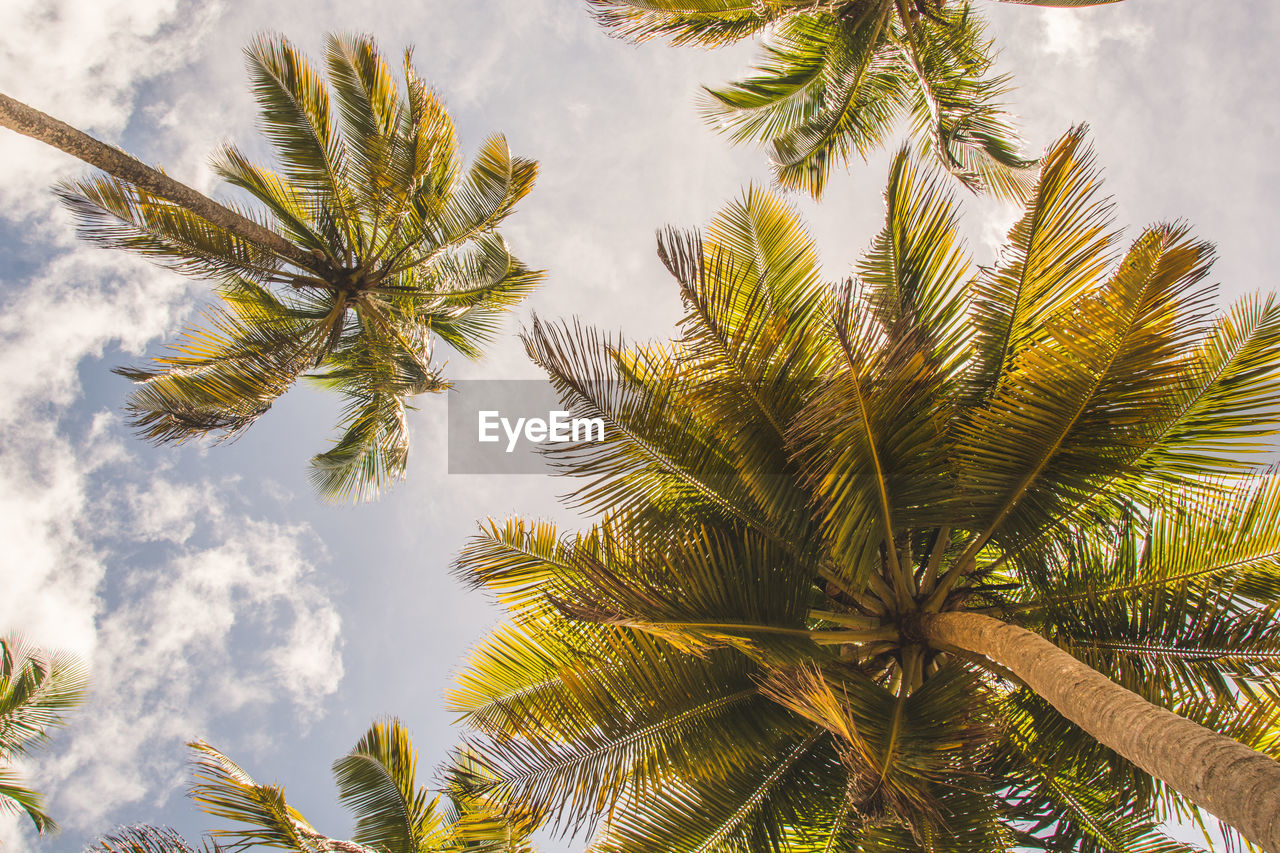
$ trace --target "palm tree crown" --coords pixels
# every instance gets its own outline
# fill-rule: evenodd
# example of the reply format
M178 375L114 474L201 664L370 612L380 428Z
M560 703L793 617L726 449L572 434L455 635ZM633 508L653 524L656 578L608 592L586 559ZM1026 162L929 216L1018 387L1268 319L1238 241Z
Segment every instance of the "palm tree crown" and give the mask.
M491 523L459 558L459 573L498 594L515 619L480 646L451 700L479 735L472 744L495 779L486 790L532 821L602 824L593 849L604 851L1189 851L1157 831L1157 820L1206 803L1269 848L1280 812L1276 762L1241 745L1280 755L1275 698L1280 694L1280 478L1256 475L1247 454L1275 431L1280 393L1280 305L1248 297L1214 320L1206 277L1213 250L1179 224L1147 228L1123 255L1082 129L1048 151L1030 201L995 265L972 271L957 231L957 209L937 178L900 153L889 176L886 223L846 284L824 285L813 246L792 212L771 195L751 189L700 234L665 233L659 250L687 305L679 339L628 347L574 327L535 324L526 345L577 415L605 418L607 439L553 450L566 472L586 479L576 500L602 515L595 527L566 537L547 523ZM1221 756L1249 766L1179 790L1168 767ZM1208 737L1193 761L1159 753L1170 724ZM1072 700L1135 705L1141 718L1077 710ZM1214 785L1249 778L1253 793L1215 798Z
M768 31L762 59L750 78L705 91L704 113L709 122L736 142L767 143L778 184L821 196L831 168L883 145L899 119L907 117L914 133L946 169L971 188L1022 199L1032 179L1031 163L1018 155L1018 139L1000 104L1009 92L1008 78L991 74L992 54L982 21L965 0L607 0L587 0L599 22L617 36L638 42L660 36L676 44L724 45ZM1091 6L1116 0L1004 0L1042 6Z
M26 814L40 834L58 831L57 823L43 811L40 795L22 785L18 776L11 768L12 762L27 756L48 741L49 730L63 724L64 713L84 701L88 687L87 671L79 659L66 654L50 653L30 648L19 637L0 637L0 810Z
M241 828L211 831L212 850L245 849L258 846L304 853L534 853L526 838L479 801L454 788L436 796L416 784L417 755L407 732L397 720L376 721L351 751L332 765L341 800L355 818L352 840L333 839L318 832L303 815L287 803L282 786L259 784L237 764L203 741L190 744L195 753L196 782L190 795L207 814L241 823ZM191 853L195 849L170 829L142 825L128 828L99 840L90 853Z
M511 253L495 229L533 185L537 164L511 156L502 136L486 140L470 169L462 169L454 125L439 98L418 78L406 53L403 93L371 38L330 36L325 54L328 83L287 40L261 37L245 50L262 127L278 158L278 169L255 165L237 146L225 145L212 160L216 174L256 199L261 207L240 212L300 248L305 264L290 259L130 182L106 175L64 183L59 191L78 218L83 235L104 245L132 250L182 273L218 281L220 301L152 367L117 371L141 384L128 401L134 425L155 442L177 442L209 434L230 438L248 427L303 374L346 398L341 435L334 447L312 459L312 480L323 495L335 498L371 496L390 480L404 476L408 451L406 398L447 387L432 359L432 342L438 338L468 357L477 357L504 312L535 287L542 274L526 269Z

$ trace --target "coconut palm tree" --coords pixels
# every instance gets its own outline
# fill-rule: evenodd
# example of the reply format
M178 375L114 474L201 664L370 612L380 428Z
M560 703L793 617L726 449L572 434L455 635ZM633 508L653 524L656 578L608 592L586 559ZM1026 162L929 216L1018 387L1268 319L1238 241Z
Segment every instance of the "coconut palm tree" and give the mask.
M234 437L255 422L302 374L341 394L346 403L337 444L312 460L311 478L322 494L331 498L369 497L406 471L408 450L407 398L448 387L431 357L436 338L468 357L478 357L506 311L525 296L542 277L516 260L495 229L534 184L536 163L512 156L500 135L486 140L469 170L463 170L454 125L442 103L404 58L404 91L369 37L329 36L326 46L327 81L286 39L256 38L245 51L263 131L277 154L277 168L255 164L239 148L227 144L212 158L215 173L259 203L255 209L213 202L121 153L10 99L0 100L0 122L72 152L111 174L62 183L58 191L78 219L82 236L103 245L135 252L182 273L217 282L219 302L149 367L116 371L140 384L127 405L140 434L159 444L204 436Z
M576 416L605 419L606 440L550 447L557 465L583 480L575 502L600 520L571 535L543 522L490 523L463 552L456 568L471 583L494 592L514 618L479 647L450 700L477 734L469 741L494 779L482 790L534 821L596 828L595 851L1158 851L1189 851L1159 832L1160 820L1210 811L1264 851L1280 849L1280 478L1255 467L1280 419L1280 304L1249 296L1215 318L1207 276L1214 251L1181 224L1151 226L1123 253L1083 129L1072 130L1045 155L1033 194L994 265L972 269L957 229L957 209L939 177L900 152L890 170L886 223L846 284L823 284L815 249L793 212L771 195L752 188L700 233L667 232L658 242L687 308L676 340L629 346L574 326L535 324L526 343Z
M13 761L26 757L48 741L50 729L64 724L64 715L83 701L87 693L88 681L86 670L78 658L64 653L48 652L29 647L18 636L10 635L0 638L0 811L16 811L27 815L39 833L57 832L57 824L43 809L40 795L21 784L19 776L12 768Z
M239 822L242 828L213 830L204 850L241 850L259 846L309 853L533 853L525 837L479 802L454 787L437 796L416 784L416 754L408 734L396 719L375 722L351 751L332 765L342 801L356 820L352 840L333 839L320 833L295 809L287 803L282 786L260 784L229 758L203 741L189 744L195 753L196 782L190 795L207 814ZM168 828L140 825L122 830L99 840L91 850L97 853L187 853L196 849Z
M1021 200L1034 176L1030 163L1018 154L1019 141L1001 104L1010 91L1007 77L991 74L992 54L984 23L966 0L602 0L587 0L597 20L614 35L635 42L662 36L674 44L699 44L713 48L767 32L763 55L752 76L720 88L704 89L703 112L709 123L736 143L755 142L767 145L778 184L821 196L831 167L882 146L900 119L907 118L915 135L953 175L974 191L988 191ZM1092 6L1116 0L1003 0L1039 6Z

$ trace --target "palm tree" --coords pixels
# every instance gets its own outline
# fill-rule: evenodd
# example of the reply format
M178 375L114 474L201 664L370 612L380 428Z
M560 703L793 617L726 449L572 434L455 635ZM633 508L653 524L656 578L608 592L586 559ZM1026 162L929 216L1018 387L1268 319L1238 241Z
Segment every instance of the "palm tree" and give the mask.
M403 726L397 720L376 721L351 751L333 764L341 800L356 819L352 840L333 839L320 833L295 809L288 804L281 786L259 784L233 761L203 741L190 744L195 753L196 782L190 795L207 814L239 822L244 828L211 831L205 850L242 850L260 846L309 853L533 853L525 837L479 801L454 788L435 796L416 782L416 753ZM187 853L196 849L168 828L141 825L127 828L99 840L91 850L97 853Z
M575 415L606 420L606 440L551 447L556 464L584 481L575 503L600 518L589 530L567 535L545 522L490 523L458 559L460 576L495 593L514 618L479 647L450 701L477 733L470 743L494 779L482 790L535 822L596 827L595 851L931 851L1190 851L1159 832L1159 820L1210 811L1267 852L1280 847L1280 478L1254 467L1280 417L1280 304L1249 296L1215 319L1207 277L1214 251L1181 224L1148 227L1123 255L1084 130L1072 130L1047 153L1026 210L994 265L972 270L957 228L957 209L940 178L899 153L888 180L886 223L846 284L824 285L813 245L792 211L770 194L751 189L700 234L665 233L658 246L687 306L678 339L630 347L576 327L535 324L525 342Z
M202 436L234 437L250 426L303 374L344 396L343 433L332 448L312 459L311 479L324 496L337 499L368 497L406 472L409 441L405 399L448 387L431 357L435 338L468 357L479 357L505 311L522 299L542 277L516 260L495 229L533 185L536 163L512 156L500 135L486 140L469 170L463 172L453 123L439 98L418 78L406 53L403 93L371 38L329 36L325 53L328 81L284 38L258 38L245 50L263 130L276 152L279 169L256 165L236 146L226 145L212 159L215 173L261 203L257 210L217 204L117 151L10 99L0 99L0 122L65 149L112 174L62 183L58 192L77 217L82 236L106 246L130 250L181 273L217 282L220 302L149 368L117 370L140 385L127 403L134 427L155 443L179 442Z
M64 714L82 702L87 694L88 678L83 664L73 656L30 648L17 636L0 637L0 811L14 811L26 814L39 833L56 832L58 827L55 821L43 811L40 795L22 785L18 776L11 768L13 761L27 756L48 741L48 731L64 723Z
M1010 91L1007 77L991 75L991 43L984 34L984 22L965 0L600 0L587 0L597 20L616 36L635 42L662 36L674 44L726 45L767 31L764 54L753 75L722 88L704 89L703 110L706 119L735 143L756 142L767 145L778 184L807 191L817 198L822 194L831 167L882 146L900 119L906 116L915 135L949 172L971 189L1022 200L1033 177L1029 162L1018 155L1019 141L1001 104ZM1003 0L1039 6L1092 6L1117 0Z

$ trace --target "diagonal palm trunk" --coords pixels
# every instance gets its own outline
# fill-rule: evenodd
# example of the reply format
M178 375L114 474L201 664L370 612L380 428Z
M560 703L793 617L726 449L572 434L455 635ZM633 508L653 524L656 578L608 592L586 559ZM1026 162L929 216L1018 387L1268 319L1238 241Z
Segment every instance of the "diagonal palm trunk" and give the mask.
M979 614L950 612L926 618L923 627L929 642L983 656L1009 670L1062 714L1101 742L1147 772L1159 778L1270 853L1280 853L1280 762L1150 703L1097 672L1047 640L1027 630Z
M317 272L322 271L317 259L274 232L246 218L112 146L108 145L53 117L0 93L0 125L59 149L115 177L159 196L250 242L268 249L296 266Z

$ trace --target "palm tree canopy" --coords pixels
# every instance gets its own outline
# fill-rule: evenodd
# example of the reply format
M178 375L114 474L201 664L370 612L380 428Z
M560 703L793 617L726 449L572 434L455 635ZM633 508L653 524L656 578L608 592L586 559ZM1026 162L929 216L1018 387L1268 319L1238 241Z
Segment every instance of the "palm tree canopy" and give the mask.
M1271 298L1247 297L1216 317L1206 279L1214 251L1181 224L1151 226L1123 252L1083 129L1072 130L1045 155L1030 201L994 265L973 269L957 229L957 208L939 176L900 152L890 171L885 224L847 283L823 283L815 249L793 212L772 195L751 188L700 233L665 232L658 246L687 306L678 339L630 347L573 326L535 324L526 344L576 415L605 419L605 441L551 447L558 465L583 480L575 502L600 516L594 527L567 536L546 522L491 522L458 559L460 576L497 594L514 618L479 647L450 700L477 734L470 744L494 778L484 790L530 820L596 828L596 851L983 851L1002 850L1189 851L1157 830L1169 815L1197 816L1187 799L1090 737L1005 670L929 639L933 614L983 613L1034 631L1154 704L1279 757L1280 631L1280 477L1258 474L1255 461L1276 429L1280 392L1280 308Z
M396 719L375 722L350 752L333 763L340 799L354 818L355 829L351 840L334 839L317 832L302 814L288 804L282 786L260 784L232 760L203 741L190 744L195 753L196 783L189 793L205 813L240 823L240 828L213 830L203 850L211 851L265 847L307 853L534 853L525 836L479 800L452 786L441 796L417 785L417 754L406 731ZM92 850L96 853L192 853L196 850L170 829L138 825L101 838Z
M521 300L542 278L513 256L496 228L533 186L537 164L511 155L501 135L487 139L469 168L463 169L455 128L439 97L418 77L406 52L403 91L370 37L329 36L323 76L284 38L260 37L245 50L262 128L277 157L276 168L255 164L235 145L225 145L213 158L215 173L259 203L240 212L300 247L314 261L304 267L130 183L104 175L63 183L59 192L78 219L82 235L104 245L136 252L181 273L218 282L218 302L150 367L117 371L140 384L128 403L134 425L153 442L179 442L206 434L232 438L251 425L303 374L344 396L342 434L333 447L312 459L311 480L326 498L363 498L405 473L408 453L407 398L448 386L431 359L435 338L468 357L478 357L508 309Z
M12 770L12 764L47 743L50 729L63 725L65 714L85 700L88 688L87 670L79 659L70 655L31 648L19 636L0 637L0 811L15 811L26 814L40 833L58 831L57 823L43 810L40 795L24 786L18 774Z
M598 22L616 36L636 42L663 37L674 43L716 47L767 32L761 59L749 78L704 91L703 112L709 123L736 143L753 142L767 145L778 184L821 196L831 168L883 145L900 119L907 118L915 136L942 165L969 188L1022 200L1033 178L1032 163L1018 155L1019 141L1001 104L1010 91L1008 77L991 74L992 44L984 35L984 24L968 0L607 0L587 0ZM1041 6L1093 6L1117 0L1003 0Z

